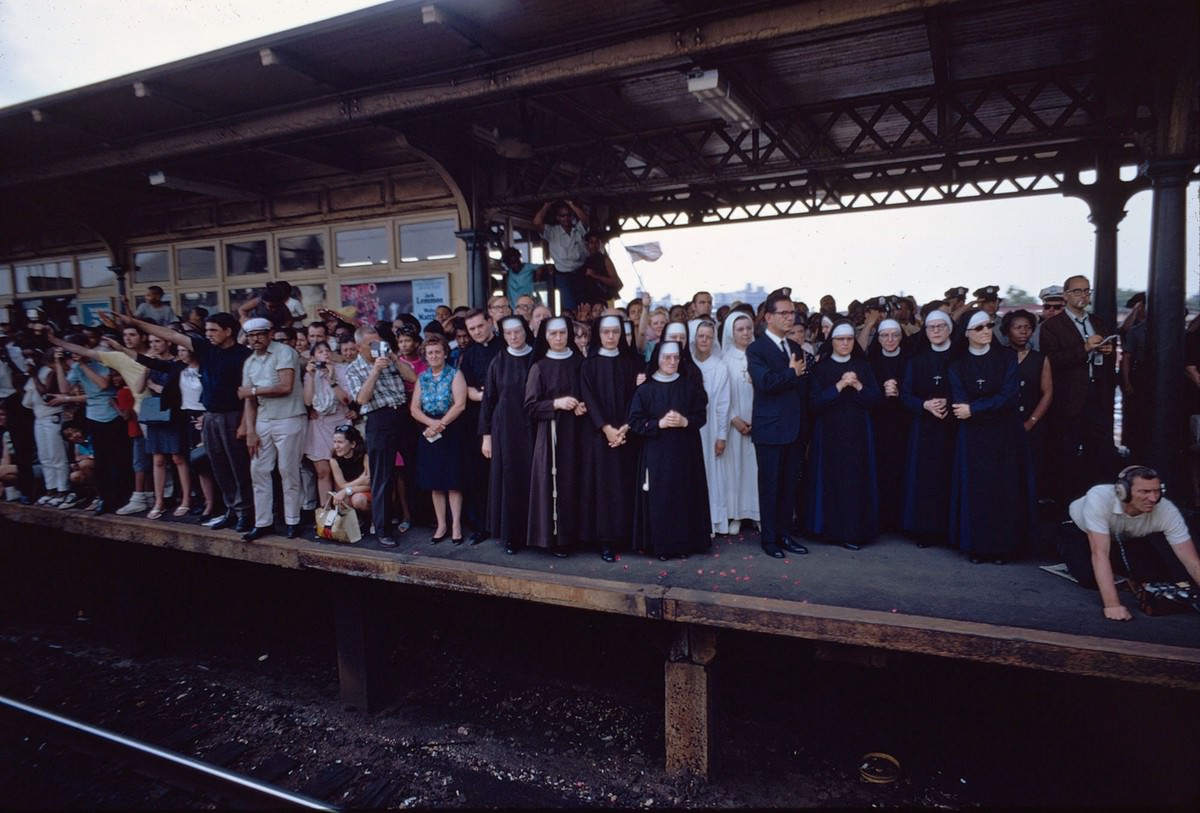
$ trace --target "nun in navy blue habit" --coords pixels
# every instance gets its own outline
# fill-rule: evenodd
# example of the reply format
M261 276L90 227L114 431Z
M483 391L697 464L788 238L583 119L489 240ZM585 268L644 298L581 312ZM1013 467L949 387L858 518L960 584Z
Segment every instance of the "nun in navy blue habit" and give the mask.
M903 479L912 417L900 399L900 387L910 353L903 340L903 329L895 319L885 319L880 323L873 341L867 351L867 357L883 396L872 410L872 424L874 431L876 469L879 499L879 529L884 532L900 530L903 507Z
M949 368L953 321L944 311L934 310L926 317L924 334L906 368L900 389L900 399L912 416L904 481L903 530L912 535L920 547L945 541L949 524L951 477L957 427L950 406Z
M949 544L966 552L974 564L989 560L1000 565L1019 554L1029 543L1035 516L1035 496L1028 444L1019 413L1019 384L1016 353L993 341L993 317L983 310L963 314L959 326L966 338L954 351L949 370L952 413L958 426L954 458Z
M855 550L878 534L878 500L871 410L883 397L865 355L857 343L853 324L845 320L836 322L812 372L809 394L810 409L814 419L810 451L807 501L807 525L811 532L827 541Z
M632 543L634 550L657 555L662 560L708 549L711 544L710 514L700 429L707 419L707 397L702 387L680 372L681 358L686 346L676 341L662 341L654 347L651 363L654 372L635 390L628 421L630 428L641 440L635 488L634 521Z

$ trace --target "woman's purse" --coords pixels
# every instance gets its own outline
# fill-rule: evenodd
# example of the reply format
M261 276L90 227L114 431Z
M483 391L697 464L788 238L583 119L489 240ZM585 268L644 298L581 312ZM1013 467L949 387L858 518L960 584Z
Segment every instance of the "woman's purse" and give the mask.
M317 509L316 513L316 534L318 538L336 542L340 542L353 544L361 540L362 535L358 519L357 511L351 506L347 505L338 506L331 501L328 506Z
M142 423L151 424L163 424L170 423L173 417L170 409L164 409L162 405L161 396L156 394L145 396L142 400L137 419Z

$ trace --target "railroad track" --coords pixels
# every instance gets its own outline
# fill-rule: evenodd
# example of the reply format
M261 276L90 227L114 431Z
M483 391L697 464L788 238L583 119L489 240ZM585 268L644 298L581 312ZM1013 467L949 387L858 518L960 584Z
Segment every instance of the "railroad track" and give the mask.
M146 793L157 796L156 806L197 809L232 807L334 811L342 805L356 809L374 809L401 806L397 795L404 789L395 781L384 777L362 784L360 770L337 762L316 770L298 791L291 791L274 784L303 766L301 760L268 748L256 748L236 739L209 747L202 753L186 754L208 731L201 726L190 725L168 734L159 745L79 721L0 695L0 719L7 734L18 736L43 755L42 769L57 773L47 781L64 788L82 780L72 778L74 757L83 753L100 761L108 777L126 772L131 776L130 787L137 784L133 774L149 780ZM353 783L360 788L353 799L341 798ZM85 795L88 789L81 787L68 792ZM56 746L45 759L47 742Z

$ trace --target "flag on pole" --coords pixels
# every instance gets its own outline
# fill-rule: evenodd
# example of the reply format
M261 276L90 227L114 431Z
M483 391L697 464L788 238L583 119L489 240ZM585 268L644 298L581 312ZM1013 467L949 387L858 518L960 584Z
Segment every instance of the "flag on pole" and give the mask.
M662 255L662 251L659 241L652 242L625 247L630 256L632 261L643 260L649 262L657 261Z

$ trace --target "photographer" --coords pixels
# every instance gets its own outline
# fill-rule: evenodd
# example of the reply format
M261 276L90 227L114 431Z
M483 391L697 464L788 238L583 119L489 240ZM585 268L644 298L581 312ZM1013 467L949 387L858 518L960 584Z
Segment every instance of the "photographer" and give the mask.
M1059 550L1071 574L1084 588L1099 589L1106 619L1122 621L1132 620L1131 614L1120 602L1114 578L1114 571L1144 581L1182 581L1188 576L1194 584L1200 584L1200 560L1186 523L1175 505L1163 496L1164 487L1156 471L1148 467L1134 465L1122 470L1115 484L1097 484L1069 505L1070 520L1061 524Z

